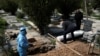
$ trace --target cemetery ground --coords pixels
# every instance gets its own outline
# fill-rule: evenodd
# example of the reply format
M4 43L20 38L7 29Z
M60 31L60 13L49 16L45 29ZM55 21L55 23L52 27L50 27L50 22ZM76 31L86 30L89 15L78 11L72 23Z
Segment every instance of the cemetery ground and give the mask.
M100 53L99 49L95 48L94 49L92 53L92 48L90 52L89 53L90 44L92 44L84 41L80 41L80 39L79 39L75 41L67 41L69 42L63 45L63 42L61 45L58 41L59 44L57 44L57 41L54 45L50 44L49 45L50 41L53 43L53 41L48 38L49 37L43 36L38 35L38 34L37 32L37 36L36 36L31 33L29 34L31 35L27 36L27 37L31 37L33 36L29 36L32 35L35 36L32 38L39 39L35 42L33 42L33 47L29 49L33 50L30 52L32 53L28 53L28 56L63 56L61 55L66 56L99 56L100 55L99 51ZM48 43L46 45L47 47L42 47L43 46L42 43L43 42L44 44L44 42ZM36 30L30 31L32 30L28 31L28 32L32 32L36 33L37 31ZM90 34L92 34L90 32L94 33L91 31L85 33ZM52 49L47 48L49 47ZM43 48L41 50L41 47ZM47 49L49 50L46 50Z
M83 41L79 39L78 39L75 41L69 41L65 44L62 43L57 41L49 36L41 36L37 30L36 32L36 25L35 27L33 23L32 25L32 23L30 20L30 24L29 21L26 22L29 24L31 25L26 28L28 28L27 31L28 32L27 37L30 44L29 46L27 55L30 56L99 56L100 54L100 52L98 48L94 48L93 52L91 52L88 54L90 46L91 43L85 42L87 41ZM15 27L15 25L18 27L24 24L25 23L21 22L20 23L16 20L16 16L7 15L2 17L6 20L6 18L8 23L9 21L10 26L12 26L13 23ZM99 25L100 20L96 20L92 19L93 23L92 21L92 24L93 25L89 25L89 29L90 27L91 26L91 29L94 31L87 31L87 27L85 33L90 34L90 32L94 33L100 28L96 26L100 26ZM14 56L18 56L16 49L16 44L17 46L16 42L16 38L12 38L11 40L10 38L10 43L12 47L12 49L13 49L15 53ZM9 26L7 30L6 28L6 32L8 32L7 35L8 33L11 34L9 33L14 34L11 32L18 33L19 31L19 29L17 29L10 27ZM91 24L91 20L89 18L90 22L89 20L90 24ZM86 22L86 19L83 21ZM82 25L84 25L83 23ZM84 26L83 28L85 28ZM1 51L0 53L1 55Z
M66 48L63 46L61 46L57 49L55 49L46 53L42 53L36 55L38 56L63 56L61 55L66 56L99 56L99 54L100 54L96 48L93 52L92 54L92 52L89 54L88 55L89 45L90 44L79 41L75 41L67 44L64 45L67 46L73 49L79 53L81 53L79 54L81 55L77 54L68 48Z

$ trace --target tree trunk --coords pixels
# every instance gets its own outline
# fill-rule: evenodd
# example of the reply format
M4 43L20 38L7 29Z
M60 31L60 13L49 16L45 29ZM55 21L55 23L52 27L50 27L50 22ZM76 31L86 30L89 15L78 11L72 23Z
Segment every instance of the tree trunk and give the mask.
M39 31L41 35L44 35L44 26L40 24L39 26L38 24Z
M45 25L40 25L42 24L38 25L39 31L41 35L45 35L48 31L47 26Z

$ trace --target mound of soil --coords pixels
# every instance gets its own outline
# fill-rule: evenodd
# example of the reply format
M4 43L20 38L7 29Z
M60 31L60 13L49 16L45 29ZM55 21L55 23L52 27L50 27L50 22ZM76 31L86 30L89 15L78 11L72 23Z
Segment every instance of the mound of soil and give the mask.
M88 54L89 47L89 43L85 43L80 41L76 41L66 44L65 45L73 49L78 52L84 56L95 56L99 55L99 53L97 49L94 49L94 53L92 53ZM68 48L66 48L62 46L60 48L56 49L54 49L45 53L41 53L34 55L37 56L80 56ZM32 56L34 56L33 54Z
M44 53L49 51L55 48L55 45L51 44L48 40L48 42L43 42L39 40L37 40L34 38L30 38L29 40L28 38L29 46L28 51L28 55L32 55L40 53Z

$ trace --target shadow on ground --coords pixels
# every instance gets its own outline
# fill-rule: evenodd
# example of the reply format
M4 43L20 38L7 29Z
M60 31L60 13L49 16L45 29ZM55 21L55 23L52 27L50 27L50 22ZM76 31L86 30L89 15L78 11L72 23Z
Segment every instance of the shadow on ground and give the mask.
M99 56L100 54L94 53L94 52L89 54L92 56Z

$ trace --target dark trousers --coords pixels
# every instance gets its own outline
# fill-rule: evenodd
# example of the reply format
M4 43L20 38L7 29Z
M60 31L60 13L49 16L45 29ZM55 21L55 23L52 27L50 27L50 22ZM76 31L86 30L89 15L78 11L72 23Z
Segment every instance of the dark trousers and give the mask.
M77 30L80 30L81 24L81 20L77 21L76 22Z
M75 42L74 32L76 29L77 28L72 25L71 25L65 30L64 31L64 36L63 34L64 39L63 42L66 43L67 39L66 40L66 35L69 33L71 33L72 38Z

